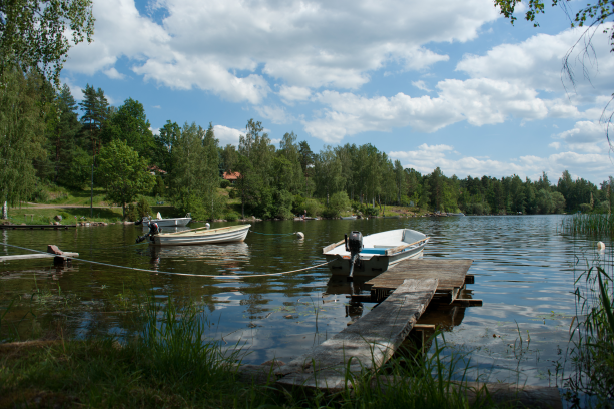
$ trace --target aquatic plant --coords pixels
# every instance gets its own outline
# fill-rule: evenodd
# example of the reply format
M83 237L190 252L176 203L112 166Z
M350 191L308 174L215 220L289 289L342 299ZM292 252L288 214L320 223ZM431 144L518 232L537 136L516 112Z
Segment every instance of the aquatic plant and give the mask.
M580 394L585 394L596 400L598 406L611 407L614 396L614 332L614 285L612 273L614 269L614 261L613 254L600 253L596 255L591 263L584 259L581 264L579 257L575 268L585 265L575 282L576 288L574 292L577 307L576 316L572 322L571 357L575 372L567 378L567 385L570 389L569 397L572 402L580 404Z
M561 231L574 234L580 234L607 235L611 236L614 235L614 215L604 214L576 214L571 217L565 217L561 223Z

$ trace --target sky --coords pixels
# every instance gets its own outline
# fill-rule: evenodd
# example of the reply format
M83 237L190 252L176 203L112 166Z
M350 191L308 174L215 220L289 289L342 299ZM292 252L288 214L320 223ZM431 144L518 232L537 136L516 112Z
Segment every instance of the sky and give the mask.
M538 16L539 28L523 20L521 12L514 26L501 15L491 0L440 0L436 2L389 0L94 0L95 31L92 44L82 43L71 48L61 78L78 101L86 84L103 89L111 105L119 106L129 97L142 102L154 133L169 120L181 124L194 122L206 128L211 122L221 146L237 144L249 118L259 121L276 145L286 132L294 132L300 141L305 139L316 153L328 145L370 143L407 167L429 174L438 165L447 176L471 177L517 175L535 180L545 171L554 184L564 170L597 184L614 174L614 159L607 140L603 115L612 113L606 107L614 90L614 54L601 27L589 33L593 38L587 49L584 28L571 29L568 15L573 15L586 1L568 1L568 9L546 5L546 14ZM572 83L562 70L565 55L575 76Z

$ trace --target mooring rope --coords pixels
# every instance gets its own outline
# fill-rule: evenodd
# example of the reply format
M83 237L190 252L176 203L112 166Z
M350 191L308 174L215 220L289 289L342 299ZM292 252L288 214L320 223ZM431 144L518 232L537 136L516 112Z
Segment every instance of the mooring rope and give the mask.
M181 273L168 272L153 270L143 269L110 264L77 258L73 257L69 257L70 259L84 262L92 264L100 265L137 271L147 272L159 274L183 276L198 277L216 279L235 279L252 278L274 276L278 276L303 271L309 270L324 266L333 262L333 260L313 266L295 270L284 272L253 275L249 275L231 276L227 275L215 276ZM8 244L6 243L1 243L2 245L42 254L52 254L44 252Z

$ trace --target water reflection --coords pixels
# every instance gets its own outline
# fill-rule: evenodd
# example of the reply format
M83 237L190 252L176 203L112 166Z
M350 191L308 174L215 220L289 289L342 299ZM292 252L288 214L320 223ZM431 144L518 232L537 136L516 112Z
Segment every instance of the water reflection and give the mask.
M469 286L484 302L484 306L468 309L432 304L419 322L443 325L448 345L468 353L478 371L491 373L491 380L508 381L515 376L530 384L549 384L548 373L557 362L570 367L558 353L568 343L570 322L575 309L573 294L575 257L594 245L589 239L569 236L556 231L564 216L491 217L378 219L348 221L278 222L253 223L252 229L262 235L249 233L245 243L191 247L164 247L132 246L141 231L133 226L118 225L95 228L80 228L64 231L3 231L0 246L5 254L12 254L1 242L45 251L47 244L55 244L65 251L80 252L80 258L121 266L193 274L197 277L167 276L78 262L58 273L49 260L7 262L0 265L0 310L8 306L12 300L21 297L2 324L18 325L20 318L32 311L39 328L57 328L55 320L61 317L70 336L89 336L97 333L120 332L129 326L124 300L144 288L163 301L170 296L199 303L204 306L216 331L212 336L223 336L229 346L239 342L250 352L245 363L261 363L274 357L283 360L292 359L344 329L350 321L368 313L374 305L365 303L360 311L352 307L346 295L364 293L362 283L332 280L328 266L288 275L221 282L198 276L229 274L263 274L293 270L325 262L321 249L331 243L340 241L348 231L360 230L364 235L406 227L422 232L433 238L425 250L425 257L468 258L475 260L469 272L475 275L475 284ZM304 240L273 234L290 234L298 230L305 234ZM510 346L520 339L524 340L522 353ZM40 291L40 298L29 299L35 291Z

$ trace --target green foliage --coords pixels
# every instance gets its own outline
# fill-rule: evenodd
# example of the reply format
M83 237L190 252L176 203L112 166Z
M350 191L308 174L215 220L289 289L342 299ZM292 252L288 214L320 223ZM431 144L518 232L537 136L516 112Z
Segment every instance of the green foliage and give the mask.
M33 161L44 157L43 145L44 125L41 118L40 96L41 80L39 76L31 74L26 77L17 70L7 70L2 73L2 85L0 89L0 159L2 163L0 167L0 197L5 198L13 204L21 200L25 200L33 194L37 180Z
M236 212L232 211L229 212L225 214L224 219L230 222L232 222L238 220L240 216Z
M274 217L284 220L291 219L293 218L293 212L290 210L292 209L293 197L291 193L287 191L282 189L274 192Z
M77 146L67 156L68 164L64 166L58 177L58 182L71 188L80 189L86 185L90 185L91 179L91 172L92 156L88 154L85 150Z
M155 142L153 135L150 129L150 124L146 117L143 105L138 101L128 97L118 109L116 113L112 114L106 126L104 139L108 140L115 139L120 139L126 141L129 146L139 153L140 156L146 159L149 163L154 156Z
M6 0L0 3L0 13L3 17L0 27L0 55L2 63L0 75L4 75L4 70L11 66L18 67L24 72L30 69L34 69L43 73L47 79L54 82L59 88L59 78L63 63L70 47L81 42L85 39L90 43L93 35L95 19L92 14L92 0Z
M305 199L302 195L298 194L297 194L293 196L292 201L292 206L291 210L293 214L298 215L302 215L305 209Z
M141 196L138 201L136 207L136 211L138 215L139 220L140 220L144 217L151 217L151 211L149 203L145 197Z
M367 216L371 217L374 216L378 216L380 211L379 210L378 208L369 207L364 210L366 211L362 212Z
M95 90L93 86L86 84L86 89L82 90L84 97L79 104L83 113L80 119L83 127L82 128L83 137L89 141L89 148L93 155L97 155L102 149L103 142L107 142L111 139L110 135L103 133L106 122L111 113L108 102L102 89Z
M157 175L155 184L153 188L152 194L157 197L164 197L166 193L166 187L165 189L164 181L161 175Z
M221 217L221 202L225 198L218 198L217 189L219 183L218 166L219 160L217 152L218 141L214 136L212 126L206 131L194 123L190 125L185 123L173 144L172 155L173 171L170 175L170 195L176 207L185 213L191 213L199 220Z
M307 212L307 216L312 217L317 217L321 215L324 209L324 206L316 199L306 199L304 204L304 208Z
M328 217L338 217L343 212L349 210L351 204L349 197L345 191L341 191L336 193L331 196L329 204L327 211L330 212Z
M229 181L225 179L221 179L220 182L220 188L226 189L227 188L230 186L230 182Z
M133 201L140 194L144 194L150 192L155 182L155 178L147 170L145 160L139 157L138 153L128 146L126 142L122 141L112 141L102 149L98 158L98 165L96 172L98 181L106 187L107 191L106 198L115 203L121 203L125 210L125 203Z

